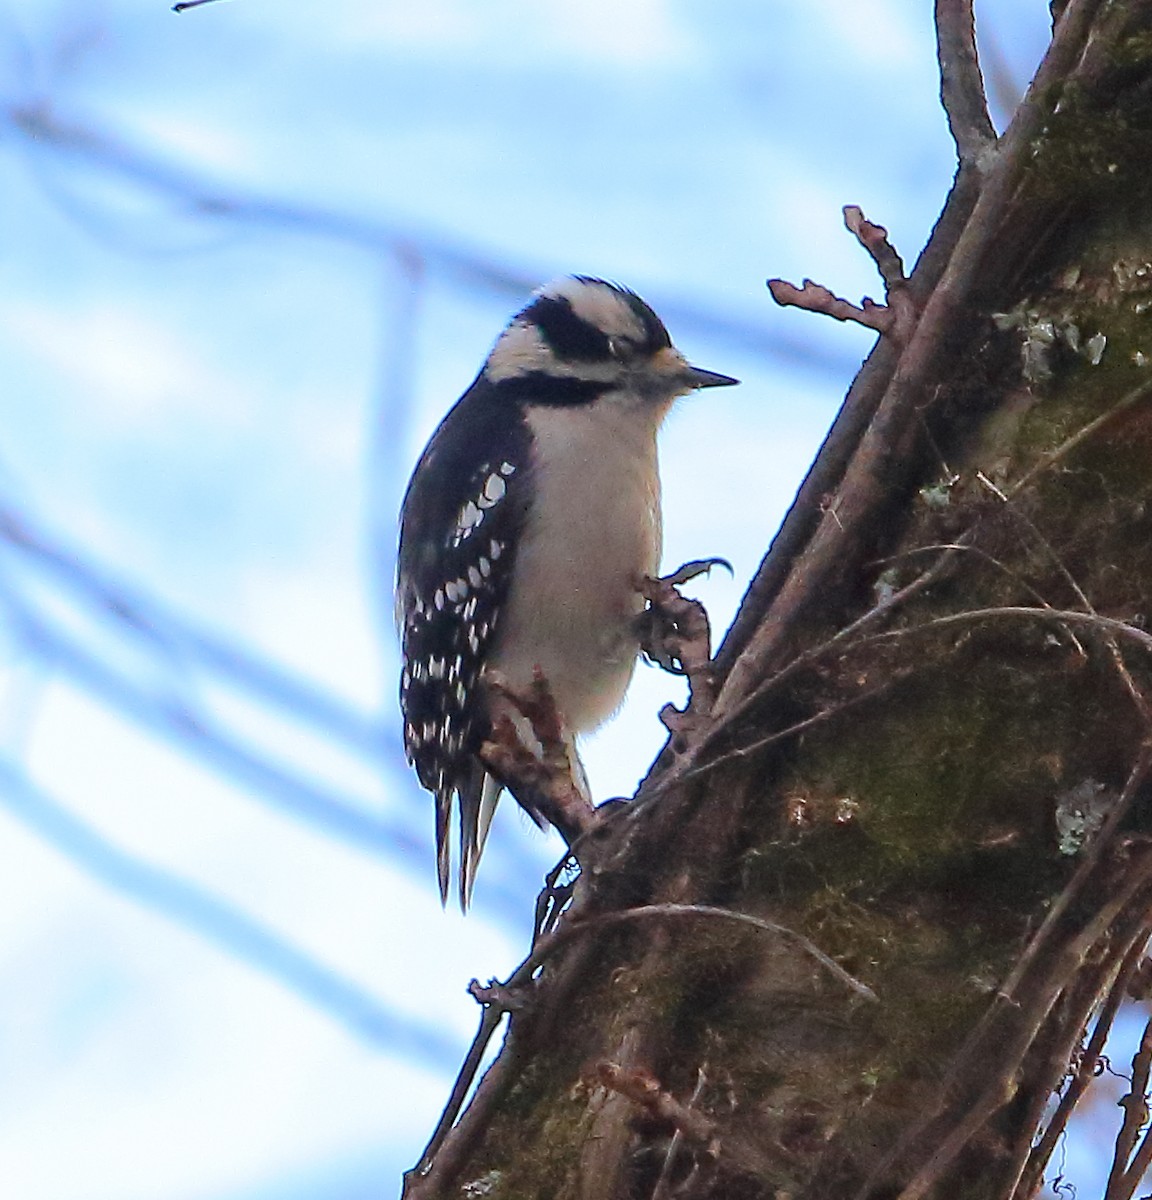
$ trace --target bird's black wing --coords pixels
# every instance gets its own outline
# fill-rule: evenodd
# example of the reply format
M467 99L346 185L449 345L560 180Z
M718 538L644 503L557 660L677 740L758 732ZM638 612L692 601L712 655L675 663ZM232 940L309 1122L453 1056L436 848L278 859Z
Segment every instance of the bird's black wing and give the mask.
M453 795L459 795L461 816L460 889L462 906L466 906L479 853L498 791L474 758L489 729L479 682L509 589L518 539L528 505L528 454L531 438L517 404L498 394L482 374L448 414L429 443L410 481L402 509L396 602L404 658L400 694L406 752L421 781L435 795L438 878L442 897L446 902L450 876L450 829Z

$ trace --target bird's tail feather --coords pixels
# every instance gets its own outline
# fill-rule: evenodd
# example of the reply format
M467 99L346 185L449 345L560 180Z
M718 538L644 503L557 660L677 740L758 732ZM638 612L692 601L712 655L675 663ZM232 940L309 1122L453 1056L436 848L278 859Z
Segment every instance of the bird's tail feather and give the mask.
M465 787L459 791L461 817L460 840L459 891L461 910L466 912L470 905L478 865L489 831L498 800L504 787L478 764Z
M437 790L435 799L436 811L436 831L437 869L442 905L446 905L450 882L451 867L450 856L450 833L453 790L441 788Z

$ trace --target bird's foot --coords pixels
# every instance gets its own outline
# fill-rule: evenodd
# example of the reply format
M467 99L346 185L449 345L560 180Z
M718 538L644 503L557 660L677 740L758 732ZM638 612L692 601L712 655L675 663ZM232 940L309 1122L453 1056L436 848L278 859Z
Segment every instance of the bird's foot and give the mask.
M492 725L488 739L480 749L480 757L492 774L511 792L524 809L538 821L554 825L569 844L591 828L595 821L595 810L581 782L584 776L545 677L538 671L527 689L513 689L498 673L489 671L484 678L491 699Z
M723 565L731 572L731 567L725 559L713 558L688 562L666 577L642 579L639 590L649 604L637 622L642 651L646 657L670 672L686 676L689 682L690 698L686 709L681 711L668 704L661 712L661 719L673 735L682 738L709 716L715 697L715 685L712 674L710 626L706 610L700 602L681 595L678 587L708 572L714 565Z

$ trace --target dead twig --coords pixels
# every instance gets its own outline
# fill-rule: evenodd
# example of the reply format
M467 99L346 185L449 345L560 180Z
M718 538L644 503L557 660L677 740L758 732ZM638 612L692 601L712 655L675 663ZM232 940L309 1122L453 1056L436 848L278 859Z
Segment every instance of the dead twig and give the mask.
M725 765L746 759L762 751L769 746L798 736L813 728L886 694L898 683L914 674L916 668L909 668L895 672L877 685L841 703L819 710L808 717L699 763L679 777L679 782L684 783L696 780Z
M595 1078L601 1085L626 1097L658 1120L668 1123L685 1139L714 1153L718 1148L716 1144L717 1127L715 1122L689 1105L683 1104L661 1087L658 1080L648 1071L642 1068L625 1069L615 1062L598 1063L595 1069Z
M845 224L872 258L885 285L886 304L880 305L866 296L858 306L836 296L827 288L806 278L800 288L782 279L769 279L766 284L775 301L783 307L791 306L830 316L837 320L856 323L888 336L898 345L906 343L915 324L915 305L909 290L902 259L889 240L887 231L881 226L869 221L858 206L850 205L843 209Z
M1102 414L1084 426L1058 446L1040 457L1021 477L1005 490L1005 497L1012 499L1039 476L1065 457L1090 437L1125 413L1152 396L1152 381L1134 388Z
M697 1168L702 1159L711 1161L720 1172L730 1175L742 1175L760 1180L768 1177L779 1159L789 1157L786 1149L778 1143L768 1147L728 1129L693 1107L702 1089L702 1074L698 1079L693 1099L686 1105L662 1087L658 1079L644 1067L624 1067L613 1061L601 1061L595 1068L594 1079L604 1088L623 1097L644 1111L650 1119L672 1127L672 1145L685 1141L698 1148ZM672 1152L671 1146L652 1199L668 1194L666 1180Z
M660 1173L652 1193L651 1200L669 1200L672 1176L685 1136L681 1127L677 1126L672 1134ZM687 1106L691 1112L702 1096L706 1081L705 1066L700 1066L697 1073L697 1081Z
M882 334L889 332L895 326L895 317L890 309L865 297L859 306L836 296L827 288L808 279L804 280L800 288L782 279L773 278L767 281L768 288L775 302L784 308L790 306L829 316L841 321L857 323Z
M505 1014L520 1006L522 1000L509 1006L504 1003L513 992L516 985L526 983L518 968L505 984L491 982L488 988L482 988L476 980L471 981L468 990L481 1005L483 1010L478 1030L470 1046L436 1127L416 1166L404 1174L403 1200L418 1200L436 1195L439 1188L437 1178L451 1173L451 1163L437 1160L455 1125L489 1043ZM488 1071L486 1081L499 1066L496 1078L510 1071L507 1052L501 1055ZM478 1093L468 1111L477 1109ZM438 1168L436 1178L431 1173L434 1165ZM490 1085L487 1093L491 1095L495 1089Z
M666 903L645 905L611 912L603 912L566 923L552 933L542 938L525 964L536 968L548 957L566 944L590 931L630 922L663 918L701 918L733 922L779 937L792 944L860 998L872 1002L877 1000L876 992L849 973L809 939L791 928L744 913L708 905Z
M993 621L1031 619L1082 627L1103 634L1117 637L1122 641L1129 641L1148 651L1152 651L1152 635L1130 623L1096 614L1070 610L1021 606L1000 606L970 610L945 615L902 628L863 635L853 646L874 642L899 639L916 634L926 633L952 627L970 625L985 620Z
M883 227L868 220L858 206L848 205L843 210L845 224L872 258L884 283L891 303L891 292L906 285L907 279L902 258L891 244L887 230Z

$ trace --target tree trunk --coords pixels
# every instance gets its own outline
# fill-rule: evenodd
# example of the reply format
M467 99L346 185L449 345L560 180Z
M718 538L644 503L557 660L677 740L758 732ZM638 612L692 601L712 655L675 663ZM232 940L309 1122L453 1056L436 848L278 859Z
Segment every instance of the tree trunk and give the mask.
M1048 56L1006 135L992 139L971 44L970 3L936 0L944 99L962 162L950 198L916 269L905 282L880 229L853 225L886 276L889 306L860 316L883 330L713 665L714 696L696 672L693 704L634 801L604 820L567 910L507 986L483 991L488 1030L511 1011L505 1046L469 1106L407 1179L406 1196L483 1196L549 1200L1026 1197L1038 1190L1047 1156L1092 1075L1111 1016L1135 983L1151 923L1152 638L1142 628L1152 608L1152 0L1073 0L1062 8ZM1138 1073L1108 1199L1132 1195L1152 1147L1140 1139L1143 1088ZM791 290L795 303L831 312L832 297Z

